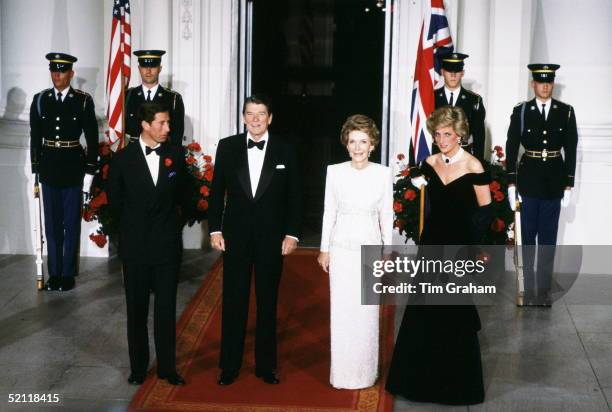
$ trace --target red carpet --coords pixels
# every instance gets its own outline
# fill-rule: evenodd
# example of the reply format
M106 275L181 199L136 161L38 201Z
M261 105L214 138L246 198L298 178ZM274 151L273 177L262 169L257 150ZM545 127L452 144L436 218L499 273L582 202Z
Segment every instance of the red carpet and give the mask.
M133 398L129 411L264 411L268 412L303 411L392 411L393 398L384 391L384 381L393 346L393 312L391 307L384 309L381 321L381 378L376 386L362 390L336 390L329 385L329 284L327 274L321 271L316 262L317 250L299 249L285 260L280 292L278 315L280 385L267 385L254 376L254 297L252 292L250 316L245 352L245 361L239 377L235 383L227 387L217 385L220 336L222 263L218 260L178 322L178 369L188 383L183 387L175 387L156 379L154 371L150 372L147 380Z

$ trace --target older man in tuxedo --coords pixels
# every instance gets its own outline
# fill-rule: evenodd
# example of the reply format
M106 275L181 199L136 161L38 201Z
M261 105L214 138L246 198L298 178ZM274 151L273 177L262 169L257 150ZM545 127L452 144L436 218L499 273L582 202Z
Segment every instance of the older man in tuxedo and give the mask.
M243 108L243 119L248 132L221 139L217 149L209 210L209 223L212 247L223 252L224 266L223 279L222 336L220 360L221 374L218 381L219 385L229 385L237 378L242 364L251 280L251 276L254 271L256 293L257 315L255 346L256 376L269 384L278 384L277 365L276 317L278 289L281 276L283 257L291 253L297 246L301 214L297 159L295 147L279 136L267 131L272 119L271 105L264 96L253 95L245 100Z
M187 197L185 164L182 149L169 143L170 121L168 109L158 103L152 102L141 105L138 114L142 128L140 138L113 156L109 174L109 201L120 221L119 253L123 263L123 272L127 306L128 338L131 372L128 383L138 385L143 383L149 363L148 333L147 328L149 297L151 289L155 295L154 322L158 377L173 385L183 385L186 381L176 372L175 359L175 332L177 277L180 262L181 234L177 206L185 203Z

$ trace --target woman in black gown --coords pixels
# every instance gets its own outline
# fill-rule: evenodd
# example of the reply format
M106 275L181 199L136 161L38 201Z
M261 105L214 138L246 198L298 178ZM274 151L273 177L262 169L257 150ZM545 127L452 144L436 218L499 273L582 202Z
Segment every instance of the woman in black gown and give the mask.
M484 393L480 348L477 333L480 328L480 320L475 305L449 306L415 306L406 307L397 339L387 381L386 388L390 393L415 401L455 405L468 405L484 402ZM468 137L468 126L463 109L447 106L434 111L427 122L427 126L441 152L427 158L421 169L424 176L430 201L430 208L419 244L428 245L462 245L477 244L480 238L479 234L488 227L488 211L491 200L489 188L490 177L485 171L480 161L461 148L462 138ZM414 183L420 185L423 178L419 176Z

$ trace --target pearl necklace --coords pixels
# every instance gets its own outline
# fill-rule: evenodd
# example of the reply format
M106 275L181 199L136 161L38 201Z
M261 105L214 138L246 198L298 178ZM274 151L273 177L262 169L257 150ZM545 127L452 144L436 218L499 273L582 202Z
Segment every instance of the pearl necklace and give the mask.
M464 150L463 148L459 147L459 149L457 153L451 157L449 157L443 154L441 154L443 160L445 165L448 166L460 160L463 154Z

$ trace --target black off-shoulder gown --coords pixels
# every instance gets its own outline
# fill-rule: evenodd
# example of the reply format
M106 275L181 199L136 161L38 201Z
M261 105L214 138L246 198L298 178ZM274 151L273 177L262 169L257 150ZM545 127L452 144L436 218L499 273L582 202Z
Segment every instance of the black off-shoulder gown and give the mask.
M475 305L460 306L407 306L398 335L385 389L394 395L400 395L412 401L457 405L479 404L484 401L484 390L480 349L477 333L482 326ZM421 172L429 178L427 188L430 201L430 212L425 223L420 243L426 245L468 245L473 243L473 217L478 207L473 185L482 185L490 183L490 173L468 173L445 185L431 166L424 161Z

